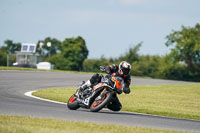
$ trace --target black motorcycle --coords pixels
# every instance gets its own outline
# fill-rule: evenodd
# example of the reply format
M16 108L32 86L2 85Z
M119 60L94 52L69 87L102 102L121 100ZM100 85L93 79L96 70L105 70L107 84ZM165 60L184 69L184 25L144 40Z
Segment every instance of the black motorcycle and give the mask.
M108 75L104 77L102 74L102 77L101 82L91 87L86 88L83 92L79 89L77 89L76 93L71 96L68 101L67 106L69 109L74 110L75 110L81 107L83 108L90 109L91 112L97 112L99 111L107 105L109 105L112 101L115 95L117 94L121 94L123 89L124 81L121 77ZM84 83L83 81L82 85Z

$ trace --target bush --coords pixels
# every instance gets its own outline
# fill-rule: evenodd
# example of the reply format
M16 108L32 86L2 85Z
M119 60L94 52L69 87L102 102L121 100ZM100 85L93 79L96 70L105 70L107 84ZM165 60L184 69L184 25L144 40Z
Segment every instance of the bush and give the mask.
M56 54L54 55L49 57L44 60L48 62L49 62L54 65L54 69L65 70L70 70L67 64L67 60L60 54Z
M7 55L6 50L1 48L0 51L0 66L6 66L7 62Z
M109 61L103 58L101 59L86 59L83 63L83 71L90 72L100 72L100 66L106 66L110 64Z
M152 56L148 55L146 56L141 56L139 61L135 62L132 63L132 68L130 73L131 75L140 76L145 76L156 77L156 76L158 72L158 68L160 64L160 61L161 57L157 56Z
M180 80L187 80L189 79L189 75L188 75L186 67L182 64L178 63L172 64L173 63L167 64L166 63L162 65L162 67L161 65L159 69L159 73L158 77L161 78L167 79Z

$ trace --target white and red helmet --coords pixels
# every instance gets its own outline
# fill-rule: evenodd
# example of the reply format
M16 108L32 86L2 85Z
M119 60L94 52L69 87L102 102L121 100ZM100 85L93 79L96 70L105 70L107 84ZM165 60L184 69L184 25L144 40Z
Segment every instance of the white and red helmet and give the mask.
M131 69L131 65L127 62L126 61L122 61L119 65L119 74L122 75L127 75Z

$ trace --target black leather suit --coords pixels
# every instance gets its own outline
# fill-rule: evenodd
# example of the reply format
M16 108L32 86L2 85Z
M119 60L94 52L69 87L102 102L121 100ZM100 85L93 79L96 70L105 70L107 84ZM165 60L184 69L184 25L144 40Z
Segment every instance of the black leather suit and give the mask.
M120 75L118 71L119 70L118 65L117 67L114 63L113 65L107 66L106 66L104 70L108 75L106 76L111 76L109 75L115 76L119 76L123 78L124 80L124 93L128 94L130 93L130 89L129 86L131 82L131 77L128 73L128 75ZM112 104L107 105L107 109L108 107L110 110L117 111L121 111L119 110L123 107L122 106L117 96L118 95L115 95L111 103ZM93 83L93 85L100 82L102 77L100 74L95 74L91 77L90 81L92 85Z

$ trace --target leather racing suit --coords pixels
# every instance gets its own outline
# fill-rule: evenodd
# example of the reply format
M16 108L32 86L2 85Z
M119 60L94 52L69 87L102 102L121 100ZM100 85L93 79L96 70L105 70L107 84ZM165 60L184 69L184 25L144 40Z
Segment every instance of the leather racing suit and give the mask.
M125 75L120 75L118 69L119 71L119 67L114 64L113 65L107 66L103 67L105 66L101 66L100 69L108 74L106 77L111 76L111 75L114 76L119 76L124 79L124 86L123 91L125 94L129 94L130 93L130 89L129 86L131 82L131 76L129 74ZM122 106L116 94L115 95L113 98L112 102L108 105L106 107L111 110L116 111L120 111L122 107ZM100 82L102 77L100 74L95 74L91 77L90 82L92 85L96 84Z

